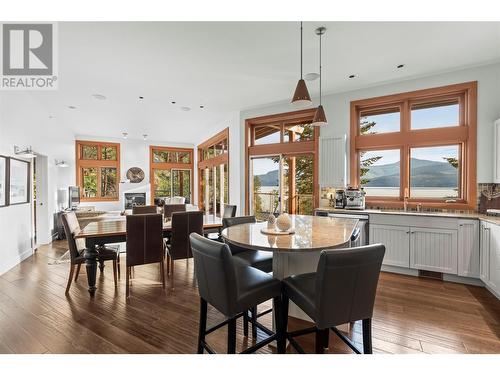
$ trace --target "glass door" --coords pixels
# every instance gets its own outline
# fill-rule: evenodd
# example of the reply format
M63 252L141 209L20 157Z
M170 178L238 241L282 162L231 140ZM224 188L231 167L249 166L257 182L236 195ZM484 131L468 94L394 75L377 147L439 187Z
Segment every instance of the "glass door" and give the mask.
M200 176L202 179L201 186L203 193L201 196L201 201L200 208L209 214L214 214L219 217L222 217L224 209L224 205L228 203L228 187L229 183L228 178L228 168L227 164L220 164L209 167L200 170Z
M187 204L191 203L191 170L187 169L171 169L172 181L172 196L177 196L184 197Z
M314 207L314 154L305 154L303 155L275 155L263 157L254 157L250 159L249 180L251 185L249 190L250 192L251 214L255 215L257 219L266 219L270 213L286 212L292 214L297 214L312 215Z

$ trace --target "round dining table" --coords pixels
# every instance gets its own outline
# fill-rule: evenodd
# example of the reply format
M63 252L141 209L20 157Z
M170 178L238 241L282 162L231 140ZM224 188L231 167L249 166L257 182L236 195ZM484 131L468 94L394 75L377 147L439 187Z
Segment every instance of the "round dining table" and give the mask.
M267 228L267 222L248 223L232 226L224 229L221 234L223 238L229 245L233 244L250 250L273 251L273 277L281 280L291 275L312 272L316 271L321 251L327 249L339 249L349 247L352 235L358 223L358 219L324 217L304 215L290 215L293 231L289 234L280 234L272 235L263 233L262 229ZM302 319L310 320L298 307L290 303L289 315Z

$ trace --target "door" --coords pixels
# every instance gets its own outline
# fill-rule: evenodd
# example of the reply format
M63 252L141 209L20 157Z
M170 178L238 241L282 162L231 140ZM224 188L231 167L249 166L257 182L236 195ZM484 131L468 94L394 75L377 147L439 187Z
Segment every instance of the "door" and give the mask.
M410 227L410 268L424 270L454 274L457 274L457 230L438 229Z
M227 204L229 199L228 180L228 169L227 164L221 164L208 167L200 170L200 175L202 179L201 188L203 193L201 195L200 209L204 210L207 213L216 215L222 218L225 204Z
M485 283L489 283L489 268L490 246L490 232L489 225L485 223L481 222L480 237L480 279Z
M187 169L172 169L171 171L172 181L171 185L172 191L171 196L173 197L177 196L185 198L185 203L191 203L191 170Z
M478 278L480 265L479 256L479 245L480 241L479 236L479 226L477 220L465 220L459 221L458 228L458 275L461 276Z
M489 227L490 236L489 267L489 286L493 289L498 293L500 293L500 225L491 224Z
M282 192L282 158L279 154L265 157L255 157L250 159L249 177L250 189L250 202L251 214L256 216L257 219L266 219L270 213L278 213L280 210L280 203Z
M380 243L384 244L386 246L386 250L383 262L384 265L403 267L408 268L410 264L409 261L410 257L409 240L410 227L388 225L370 224L369 227L369 238L371 244Z

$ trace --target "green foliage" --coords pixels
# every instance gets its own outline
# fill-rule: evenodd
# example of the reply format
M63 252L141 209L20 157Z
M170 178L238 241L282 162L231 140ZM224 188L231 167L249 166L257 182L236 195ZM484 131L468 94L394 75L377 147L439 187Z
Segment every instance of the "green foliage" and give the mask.
M443 157L443 159L447 161L450 165L457 169L458 169L459 165L459 162L457 158L451 157Z
M366 152L360 152L359 159L360 157L360 184L363 185L367 184L371 180L365 177L369 171L371 166L381 159L383 156L378 156L366 159L362 159ZM370 130L377 124L373 121L369 121L365 118L361 118L360 127L360 135L372 134L376 134L376 132Z

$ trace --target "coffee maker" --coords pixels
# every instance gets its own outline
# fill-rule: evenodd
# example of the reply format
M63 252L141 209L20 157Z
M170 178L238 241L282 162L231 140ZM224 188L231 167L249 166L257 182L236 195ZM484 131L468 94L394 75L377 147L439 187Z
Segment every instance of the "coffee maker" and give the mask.
M346 201L346 197L345 192L343 189L339 189L335 191L334 207L337 208L341 208L341 209L345 208L347 202Z

